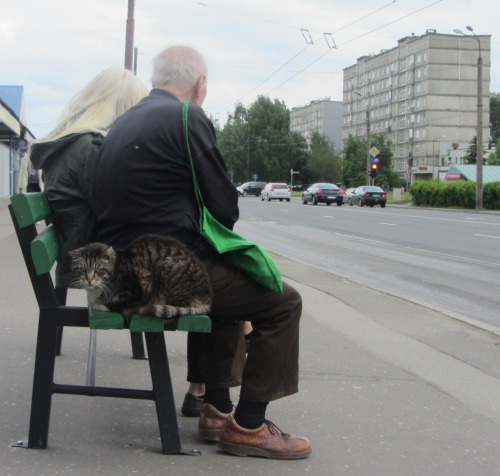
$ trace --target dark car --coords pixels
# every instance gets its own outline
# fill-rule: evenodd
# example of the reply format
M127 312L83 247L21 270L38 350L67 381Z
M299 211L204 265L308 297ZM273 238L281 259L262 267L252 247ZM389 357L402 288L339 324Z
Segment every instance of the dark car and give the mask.
M240 196L245 196L249 195L260 196L261 192L264 188L266 186L266 182L246 182L237 188L239 197Z
M316 205L319 203L325 203L328 205L335 203L340 207L343 203L343 195L340 189L337 185L329 183L314 183L302 193L302 202L305 206L308 202Z
M387 195L381 187L375 186L362 186L357 188L353 195L350 197L349 202L351 206L355 204L359 206L369 205L371 208L375 205L379 205L383 208L385 208L387 200Z

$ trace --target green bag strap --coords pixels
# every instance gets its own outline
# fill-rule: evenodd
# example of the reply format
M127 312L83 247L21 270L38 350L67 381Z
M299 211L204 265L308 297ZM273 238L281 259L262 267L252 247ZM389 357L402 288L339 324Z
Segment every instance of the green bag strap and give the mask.
M203 215L204 204L195 171L189 144L188 121L188 117L189 101L185 101L183 104L182 114L183 112L183 129L185 142L192 173L193 181L196 197L200 211L200 220Z

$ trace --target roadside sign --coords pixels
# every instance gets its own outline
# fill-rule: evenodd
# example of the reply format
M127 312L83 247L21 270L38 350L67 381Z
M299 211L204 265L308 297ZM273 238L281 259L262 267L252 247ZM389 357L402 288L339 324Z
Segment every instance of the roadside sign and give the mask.
M371 156L374 157L376 157L380 152L374 145L369 151Z

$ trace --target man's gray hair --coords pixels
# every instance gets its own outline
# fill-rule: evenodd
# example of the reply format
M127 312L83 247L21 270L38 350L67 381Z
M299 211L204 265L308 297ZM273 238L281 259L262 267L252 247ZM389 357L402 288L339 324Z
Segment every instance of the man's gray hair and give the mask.
M151 81L153 85L162 85L177 81L183 82L191 85L195 83L200 76L207 74L207 65L202 55L192 48L185 46L171 46L158 54L153 60L153 71Z

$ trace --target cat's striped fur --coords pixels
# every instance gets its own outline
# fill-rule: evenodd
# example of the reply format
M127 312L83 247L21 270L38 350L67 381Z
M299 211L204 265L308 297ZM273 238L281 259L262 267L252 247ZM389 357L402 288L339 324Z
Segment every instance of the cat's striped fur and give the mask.
M86 289L96 310L109 310L122 312L127 315L134 313L167 319L181 315L206 314L210 311L212 294L207 273L199 259L180 242L172 238L153 235L145 235L134 241L126 251L115 251L112 247L99 243L92 243L70 252L73 262L74 286Z

